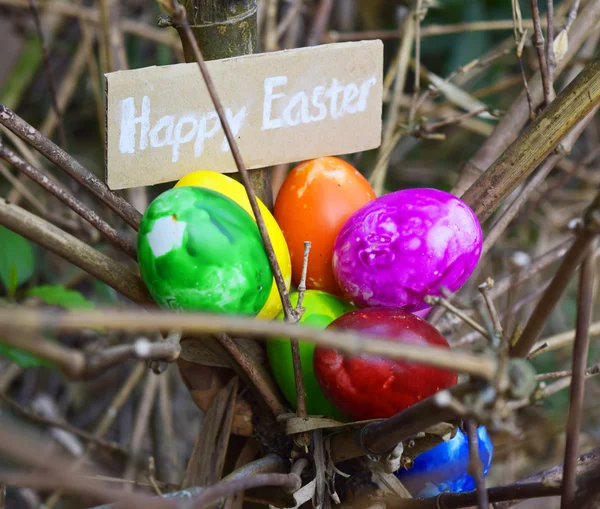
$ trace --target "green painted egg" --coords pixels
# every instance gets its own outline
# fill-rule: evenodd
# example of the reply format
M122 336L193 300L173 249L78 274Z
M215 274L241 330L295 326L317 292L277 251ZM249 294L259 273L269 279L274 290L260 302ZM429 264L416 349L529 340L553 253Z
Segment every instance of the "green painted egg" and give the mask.
M138 235L138 258L141 274L152 296L160 307L183 310L197 310L227 314L256 315L264 305L270 293L272 282L272 274L257 225L246 211L233 201L220 193L201 187L182 187L171 189L158 196L150 205L143 216Z
M303 304L305 311L299 323L303 325L323 329L340 316L354 309L353 306L335 296L322 291L314 290L306 290L304 297ZM321 390L315 377L313 369L313 356L315 345L307 342L299 341L299 345L302 367L307 410L309 415L323 415L341 420L348 420L327 399ZM267 352L270 364L276 381L289 403L296 409L296 392L290 339L285 338L272 338L267 341ZM290 296L293 306L297 305L298 293L294 292ZM277 319L284 320L283 312L278 315Z

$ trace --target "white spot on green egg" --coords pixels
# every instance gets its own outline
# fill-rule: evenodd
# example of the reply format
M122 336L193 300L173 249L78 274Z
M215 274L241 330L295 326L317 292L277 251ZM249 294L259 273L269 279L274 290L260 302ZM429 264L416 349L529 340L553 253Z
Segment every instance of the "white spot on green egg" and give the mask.
M150 247L155 257L163 256L175 248L181 248L182 242L187 223L179 221L173 216L169 215L156 220L152 230L147 236Z

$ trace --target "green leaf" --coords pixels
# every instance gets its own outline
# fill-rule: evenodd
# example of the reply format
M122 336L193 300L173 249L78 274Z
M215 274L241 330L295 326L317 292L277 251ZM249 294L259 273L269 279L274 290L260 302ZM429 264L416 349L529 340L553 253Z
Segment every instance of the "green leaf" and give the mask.
M2 344L2 340L0 337L0 356L6 357L18 365L23 368L29 368L41 366L54 367L54 364L47 360L15 347Z
M25 238L6 228L0 226L0 279L7 290L16 290L16 288L29 280L33 274L35 263L34 255L32 245Z
M27 291L26 295L30 297L36 297L42 300L47 304L60 306L69 309L93 309L95 304L87 299L78 291L65 288L59 285L46 285L31 288Z

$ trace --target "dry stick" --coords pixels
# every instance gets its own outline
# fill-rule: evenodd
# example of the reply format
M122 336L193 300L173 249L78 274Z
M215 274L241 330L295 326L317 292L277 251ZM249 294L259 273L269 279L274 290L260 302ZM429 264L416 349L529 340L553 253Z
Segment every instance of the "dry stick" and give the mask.
M489 334L486 329L461 310L457 308L450 302L446 298L437 296L425 296L425 302L433 306L438 305L449 311L455 315L486 338L491 339Z
M224 498L236 493L259 487L280 487L291 493L295 492L301 487L302 483L300 477L294 473L287 474L277 473L259 473L252 475L229 481L222 481L215 485L205 489L197 496L193 498L191 507L200 509L221 498Z
M454 398L458 399L476 389L477 385L470 383L455 386L449 390L444 390L424 399L403 411L383 421L368 424L356 431L352 430L335 435L331 441L330 455L334 462L340 462L368 454L379 455L389 453L400 443L413 437L425 429L441 422L449 422L457 417L455 410L449 402Z
M139 363L133 370L113 399L101 419L95 427L93 431L94 435L101 437L106 433L116 418L120 410L128 399L146 371L146 367ZM62 493L60 489L52 494L44 503L45 509L52 509L60 499ZM95 444L89 443L86 452L73 463L73 468L78 468L86 461L88 456L95 448Z
M97 177L67 153L4 105L0 105L0 123L22 139L94 194L98 198L102 201L132 227L137 230L141 220L141 214L128 202L113 192Z
M547 398L565 389L569 388L572 382L572 376L567 376L545 386L542 386L535 391L531 397L526 399L509 401L506 405L508 410L513 411L523 408ZM586 369L584 375L584 381L597 376L600 374L600 365L595 364Z
M570 131L560 144L560 153L550 155L530 180L525 185L517 197L496 221L488 231L483 244L481 258L484 258L491 248L501 236L541 183L557 164L564 158L564 154L569 153L571 149L583 131L592 120L600 107L600 105L598 105Z
M486 140L473 157L463 166L460 178L454 188L453 193L460 196L473 181L473 176L479 176L509 147L529 118L527 106L527 96L525 90L512 104L503 118L494 129L493 133ZM588 3L574 24L569 39L569 48L567 54L558 64L556 70L557 77L564 70L572 59L577 55L580 48L594 30L600 18L600 2L594 1ZM538 73L530 80L532 99L535 104L539 103L542 93L541 81Z
M60 86L57 93L57 103L59 108L64 112L72 98L81 75L86 65L89 68L94 66L94 61L89 57L93 55L94 42L96 41L95 32L87 29L85 24L80 24L83 36L77 51L72 60ZM55 128L61 126L61 118L57 116L55 110L50 110L40 128L40 131L46 136L51 137ZM93 92L100 87L94 80L92 75L91 81Z
M103 327L107 330L118 330L136 332L153 332L157 329L170 330L179 330L185 333L204 333L217 334L226 332L243 336L262 337L285 337L297 339L335 349L351 354L367 354L394 359L400 359L434 366L456 372L464 372L478 378L492 380L495 375L497 365L495 360L487 356L458 351L450 351L446 348L396 343L385 339L366 337L358 333L316 329L310 326L274 321L263 321L242 317L225 316L216 314L151 310L142 314L136 311L114 310L65 311L59 315L40 309L29 309L21 307L17 310L0 309L0 331L12 324L11 330L25 332L81 330L81 328Z
M322 38L329 21L334 1L332 0L321 0L319 5L309 34L307 38L307 46L315 46L319 44Z
M0 224L7 227L39 245L64 258L119 292L137 304L153 305L153 301L141 278L117 262L36 215L30 213L18 206L7 203L4 199L0 198Z
M409 112L409 123L413 123L418 106L417 100L418 98L420 87L420 68L421 46L421 28L422 0L417 0L417 3L414 14L415 38L415 59L414 57L415 65L414 89Z
M593 250L590 250L582 264L579 282L576 334L573 352L572 377L570 396L569 414L567 423L564 468L561 503L561 509L569 509L574 506L576 482L576 469L579 444L579 436L582 420L584 392L584 378L586 367L590 340L589 329L592 313L595 276L595 260Z
M240 349L236 341L227 334L222 332L223 329L216 329L212 332L217 332L216 337L219 342L227 351L239 366L261 395L265 403L275 416L280 415L286 411L273 389L267 382L251 359Z
M3 343L11 345L33 354L44 358L57 365L64 374L73 379L87 379L95 377L109 369L128 360L134 359L173 362L179 357L180 350L179 345L166 342L150 343L146 340L139 340L133 344L119 345L98 351L87 353L34 337L13 334L10 327L7 327L3 339Z
M137 474L138 458L141 452L143 443L150 419L152 408L156 399L160 377L149 371L146 377L144 390L141 397L141 401L138 408L135 419L135 424L129 449L130 451L130 457L125 470L124 477L135 481ZM133 485L129 484L123 488L127 491L133 491Z
M550 88L552 94L550 98L552 101L554 98L554 91L553 87L554 77L554 71L556 67L556 59L554 51L554 7L553 0L547 0L547 36L545 49L546 53L545 56L547 65L548 77Z
M518 341L511 350L511 357L526 357L541 334L547 320L580 263L584 260L588 252L592 252L592 246L595 239L600 232L600 192L597 197L585 212L583 229L577 236L576 240L566 254L551 283L531 315Z
M217 93L215 86L197 42L194 37L187 20L185 9L176 0L172 0L169 6L173 11L172 15L174 23L180 26L189 45L192 50L212 101L219 117L242 181L245 188L264 243L270 266L274 276L287 320L296 320L296 315L290 301L288 292L267 229L248 175L248 171L243 160L236 141L228 122L223 105Z
M289 8L285 15L277 27L276 31L276 35L277 41L285 34L298 14L299 14L303 6L303 0L294 0L293 6Z
M529 127L464 194L462 198L474 211L481 222L488 218L499 204L526 178L570 130L574 126L600 103L600 60L595 60L586 66L582 72L571 82Z
M45 189L74 211L99 231L104 234L111 243L137 261L137 252L135 246L104 221L99 215L90 209L68 191L54 182L48 177L22 159L14 152L4 145L0 143L0 157Z
M513 20L489 20L485 21L464 22L453 24L429 24L421 27L421 38L460 33L467 32L486 31L509 30L513 29ZM332 30L325 34L322 42L326 43L375 39L389 40L398 38L400 34L395 30L378 30L354 32L340 32ZM533 21L528 19L521 22L525 28L533 28Z
M529 360L540 354L558 349L570 345L574 341L576 332L575 330L571 330L541 340L532 347L531 352L528 356ZM592 324L589 329L589 335L592 337L600 335L600 321L599 321Z
M573 2L568 14L567 19L565 26L565 30L568 32L572 24L575 20L577 17L577 13L579 8L580 2L580 0L573 0Z
M304 386L301 357L299 343L297 339L291 339L291 349L293 362L296 393L297 413L297 417L305 417L308 415L306 405L306 395L304 390ZM298 299L295 311L297 316L301 317L304 311L302 307L302 303L306 289L306 279L308 262L311 245L311 241L304 241L304 254L301 279L298 288ZM302 443L308 444L310 440L309 435L305 433Z
M398 122L401 98L405 87L407 71L410 61L410 57L414 36L414 22L410 14L405 17L402 26L402 38L398 52L397 66L394 81L394 91L390 105L385 130L383 134L382 146L379 152L377 161L369 180L377 196L382 195L390 156L400 137L393 137L399 123ZM383 150L387 147L390 150Z
M532 16L534 24L534 34L532 38L532 42L537 52L541 75L544 95L543 107L546 107L552 100L553 91L551 82L549 78L548 67L545 55L544 54L544 38L542 32L538 1L539 0L531 0L531 4Z
M51 68L49 51L44 37L38 10L36 4L36 0L29 0L29 4L36 28L43 54L44 64L46 71L48 82L48 86L52 107L56 115L58 121L59 131L62 146L66 149L67 145L66 136L64 128L63 118L57 102L57 96L54 75Z
M0 400L10 408L33 422L45 425L54 428L62 429L72 434L85 441L94 443L98 446L118 453L127 457L127 451L118 444L118 443L100 438L86 431L73 426L65 421L61 421L45 417L33 410L27 409L5 394L0 392Z
M171 47L180 55L183 53L179 39L167 31L150 26L132 19L121 19L121 27L123 31L151 41ZM45 12L73 18L78 18L91 24L95 25L99 25L101 21L98 9L83 7L79 5L65 2L46 0L42 0L37 3ZM0 0L0 5L16 8L25 9L29 9L29 0Z
M477 429L477 426L473 420L469 419L465 421L465 428L467 432L468 440L469 457L468 472L471 474L475 481L475 488L477 499L479 509L489 509L488 494L485 485L485 478L483 472L483 466L479 454L479 441Z
M520 68L521 78L523 83L529 109L529 116L532 121L535 117L531 94L526 75L522 57L523 48L526 41L526 30L523 29L523 22L521 13L519 0L512 0L512 16L514 28L513 28L516 47L516 55ZM533 27L533 21L531 26Z

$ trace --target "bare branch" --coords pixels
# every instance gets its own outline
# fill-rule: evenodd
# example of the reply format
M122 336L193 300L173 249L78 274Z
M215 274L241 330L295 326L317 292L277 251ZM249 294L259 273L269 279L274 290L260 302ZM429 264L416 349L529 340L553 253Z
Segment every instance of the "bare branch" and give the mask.
M584 379L589 347L589 330L592 313L595 273L595 262L593 249L590 249L582 264L579 282L576 334L573 353L573 361L569 413L567 424L564 469L562 488L561 509L569 509L573 507L575 497L577 457L579 448L579 436L582 420L584 392ZM598 202L600 203L600 194Z
M124 266L53 225L15 205L8 204L4 199L0 198L0 224L64 258L100 280L130 299L134 302L142 305L153 304L153 301L141 278L128 270Z
M112 191L102 181L63 150L4 105L0 105L0 123L30 145L86 188L113 210L125 221L137 231L141 218L141 214L130 204Z
M189 333L208 333L221 334L225 331L235 335L261 337L282 337L293 338L321 345L351 354L367 354L394 359L402 359L453 371L468 373L475 377L492 380L496 371L496 362L487 356L449 350L442 347L423 346L393 342L385 339L377 339L366 337L356 333L317 329L299 324L289 324L276 321L263 321L242 317L232 317L215 314L188 312L184 313L168 311L149 311L143 314L136 311L69 311L56 315L43 310L21 309L0 309L0 330L12 330L22 332L37 332L41 329L58 331L77 330L84 328L103 327L107 330L116 330L146 332L153 332L158 329L165 330L178 330Z
M536 49L538 56L544 96L543 107L546 107L552 101L553 95L553 91L551 82L549 76L548 66L544 52L544 38L542 32L538 1L539 0L531 0L531 7L534 26L534 34L532 40L533 44Z
M475 490L479 509L489 509L488 494L485 485L485 478L483 472L483 466L479 454L479 442L476 423L472 420L465 420L465 426L468 438L469 460L468 470L474 479L476 488Z
M136 247L121 235L96 213L90 209L69 192L57 184L44 174L22 159L15 153L0 142L0 157L31 179L37 183L73 210L109 239L113 244L137 261Z

